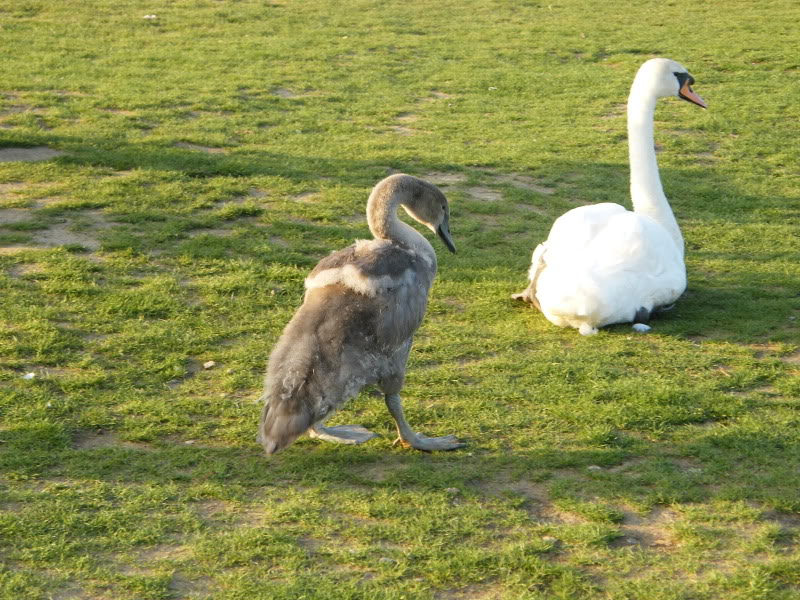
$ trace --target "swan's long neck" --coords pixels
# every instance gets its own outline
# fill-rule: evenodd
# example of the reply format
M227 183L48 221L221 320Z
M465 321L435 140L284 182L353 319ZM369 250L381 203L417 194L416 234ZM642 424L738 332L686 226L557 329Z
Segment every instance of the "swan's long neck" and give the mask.
M654 144L654 115L657 96L645 87L635 81L630 93L627 109L631 191L632 204L635 212L650 216L663 226L671 236L682 253L684 244L681 232L662 187Z
M397 216L397 209L402 204L406 195L401 181L380 186L373 190L368 200L367 207L367 219L370 230L375 239L384 239L401 243L429 257L432 265L436 265L436 254L428 240L412 227L400 220Z

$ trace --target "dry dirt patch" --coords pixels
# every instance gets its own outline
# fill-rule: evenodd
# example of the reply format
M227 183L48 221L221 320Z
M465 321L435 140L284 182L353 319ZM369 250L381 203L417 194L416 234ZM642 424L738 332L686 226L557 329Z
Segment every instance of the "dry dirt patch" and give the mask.
M297 94L285 88L279 88L272 89L272 94L283 98L293 98L297 97Z
M73 584L70 584L69 587L63 588L55 592L50 597L54 600L83 600L88 599L92 596L90 596L80 588Z
M438 299L441 302L449 306L449 309L452 311L461 313L465 311L466 306L464 302L454 297L446 297Z
M100 243L91 230L76 231L74 225L68 222L51 224L47 229L43 229L32 232L34 247L14 245L1 249L2 253L7 254L45 247L54 247L66 245L78 245L93 251L100 247ZM29 219L32 214L29 209L0 209L0 225L23 222ZM103 228L110 226L103 219L99 211L89 211L88 215L92 220L90 229Z
M188 233L188 237L192 238L201 236L218 237L227 237L233 235L233 230L226 228L203 228L192 231Z
M286 240L279 236L273 236L268 237L268 240L271 245L278 246L283 248L287 248L290 244Z
M395 133L402 136L407 136L414 135L417 131L413 129L408 127L396 125L389 128Z
M532 205L528 204L520 203L515 203L514 207L521 211L538 214L539 215L548 217L551 214L546 209Z
M633 511L623 509L623 520L620 528L623 535L614 544L618 546L631 546L635 545L654 548L668 548L677 545L670 531L670 525L676 521L676 513L667 507L656 507L646 517L641 517Z
M209 154L223 154L227 152L227 149L223 148L206 146L185 142L177 142L175 145L176 147L189 150L203 152Z
M20 182L16 182L14 183L0 183L0 195L4 195L9 192L12 192L27 188L29 184Z
M605 119L612 119L621 117L625 115L627 110L627 105L624 103L617 103L610 108L607 113L601 116L600 118Z
M546 485L523 479L513 481L509 480L505 474L501 474L498 478L479 484L479 489L489 495L496 496L506 493L511 492L525 498L525 503L522 508L527 512L531 519L547 523L580 523L584 521L570 514L560 511L554 507L550 499Z
M35 243L41 246L50 247L54 247L68 245L78 245L91 250L97 250L100 246L100 242L88 232L83 232L71 231L69 223L53 224L48 229L35 232L34 237Z
M432 172L421 174L421 178L435 185L442 186L454 185L463 183L467 180L467 176L461 173Z
M136 116L138 113L134 111L124 109L110 108L101 109L105 112L122 116Z
M253 187L248 190L248 196L255 198L265 198L268 194L267 192L259 188Z
M524 189L545 195L550 195L556 192L555 188L550 187L540 184L532 177L526 175L516 174L509 175L502 175L495 177L498 181L512 185L518 188Z
M193 503L193 507L198 515L206 524L226 528L246 528L263 527L266 520L266 513L263 507L257 506L241 506L236 503L218 500L206 500Z
M443 590L436 592L434 598L437 600L499 600L506 597L502 588L496 585L479 585L475 584L459 589Z
M44 197L42 198L38 198L32 201L32 205L31 208L37 209L51 206L60 204L65 202L63 198L57 197Z
M124 441L120 440L116 434L112 432L107 432L103 432L83 433L76 435L73 441L73 448L80 450L90 450L108 448L123 448L141 450L149 450L150 448L147 444Z
M292 198L296 201L303 203L314 203L319 200L319 196L318 192L311 191L307 191L296 195Z
M353 472L366 480L378 483L385 482L396 473L401 472L407 468L403 463L383 460L370 465L354 467Z
M38 147L30 147L26 148L20 147L16 147L0 148L0 162L33 162L44 161L65 154L64 152L44 146Z
M497 201L502 199L502 195L499 191L484 187L473 187L466 190L467 194L473 198L479 200L492 202Z
M195 502L192 506L200 517L204 520L218 520L220 517L233 512L233 505L228 502L217 500L205 500L203 501Z
M33 246L7 246L5 247L0 247L0 255L13 255L26 252L37 251L41 250L41 248Z
M175 593L175 597L180 598L204 598L209 597L211 586L213 582L212 578L205 576L192 579L180 573L177 572L172 575L172 580L169 585L169 589Z
M7 269L8 275L12 277L23 277L40 273L44 270L41 264L35 263L23 263L19 264L13 265Z
M15 223L26 221L30 218L31 214L29 210L17 208L10 208L8 209L0 209L0 225Z

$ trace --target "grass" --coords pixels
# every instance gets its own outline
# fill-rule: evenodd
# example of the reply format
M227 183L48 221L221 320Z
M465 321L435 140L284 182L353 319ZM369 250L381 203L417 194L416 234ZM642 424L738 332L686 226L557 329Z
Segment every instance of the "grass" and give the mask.
M117 0L0 3L4 57L0 67L0 150L48 160L0 163L0 599L479 599L790 599L800 595L800 454L798 173L800 117L795 26L800 9L791 1L711 3L645 1L621 8L599 1L350 3L177 0L138 6ZM455 257L443 251L426 321L417 336L404 395L410 423L428 436L455 433L470 444L464 451L429 456L392 447L392 423L380 399L366 390L336 420L361 423L383 436L358 448L337 447L305 439L268 461L254 441L262 374L269 350L300 301L304 276L320 257L368 233L362 214L370 187L394 170L408 172L438 183L451 201ZM653 54L677 59L690 69L709 111L668 99L659 104L656 129L662 178L687 241L689 291L646 337L618 325L589 338L555 327L508 296L523 288L531 251L560 213L584 203L628 198L624 103L635 68Z

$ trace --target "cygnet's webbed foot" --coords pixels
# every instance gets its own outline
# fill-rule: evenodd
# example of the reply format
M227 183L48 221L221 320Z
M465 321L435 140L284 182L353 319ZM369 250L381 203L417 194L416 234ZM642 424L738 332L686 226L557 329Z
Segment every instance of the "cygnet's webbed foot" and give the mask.
M442 437L430 438L419 435L412 430L404 416L400 395L396 393L394 394L386 394L385 399L386 404L389 411L396 423L399 437L395 441L393 445L399 443L405 447L410 447L419 450L428 452L453 450L465 447L465 443L459 441L454 435L450 435Z
M650 326L643 323L635 323L631 326L633 330L639 333L645 333L650 332L651 328Z
M351 445L357 445L380 436L359 425L343 425L330 427L326 427L321 425L315 425L308 429L308 433L310 437L326 441Z
M400 444L407 448L412 448L426 452L455 450L465 447L466 443L460 441L456 436L452 435L441 437L435 437L429 438L416 434L408 439L404 439L399 436L392 445Z
M595 327L587 323L582 323L578 329L580 334L584 336L589 336L594 335L598 333L598 328Z

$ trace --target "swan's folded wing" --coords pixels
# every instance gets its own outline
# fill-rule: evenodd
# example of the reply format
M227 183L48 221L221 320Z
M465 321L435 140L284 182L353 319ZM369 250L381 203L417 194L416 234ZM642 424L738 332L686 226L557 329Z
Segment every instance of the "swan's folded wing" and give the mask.
M380 292L415 283L422 267L431 267L425 258L412 250L386 240L359 241L349 247L331 254L320 261L305 280L305 288L309 290L337 284L343 285L360 294L367 296L374 296Z
M559 261L574 255L581 255L605 229L610 221L616 216L628 213L626 209L620 205L613 203L603 203L572 209L558 218L554 223L550 231L547 242L549 260Z
M620 297L613 303L619 307L631 300L636 304L650 308L673 302L684 291L686 284L686 272L682 254L667 231L649 217L630 213L612 219L608 229L595 238L592 266L592 273L597 280L617 288Z
M543 258L547 266L540 276L537 288L537 296L544 310L554 315L591 316L599 325L630 320L640 307L650 308L673 302L685 289L686 277L682 254L666 230L649 217L626 211L614 215L590 237L576 235L576 245L570 245L566 234L560 238L561 243L553 249L550 239ZM577 223L588 228L591 224L591 218Z
M667 271L671 271L683 265L681 253L666 230L650 217L629 212L615 217L609 221L608 226L595 237L592 244L592 253L593 261L597 268L626 270L650 277L660 277Z

